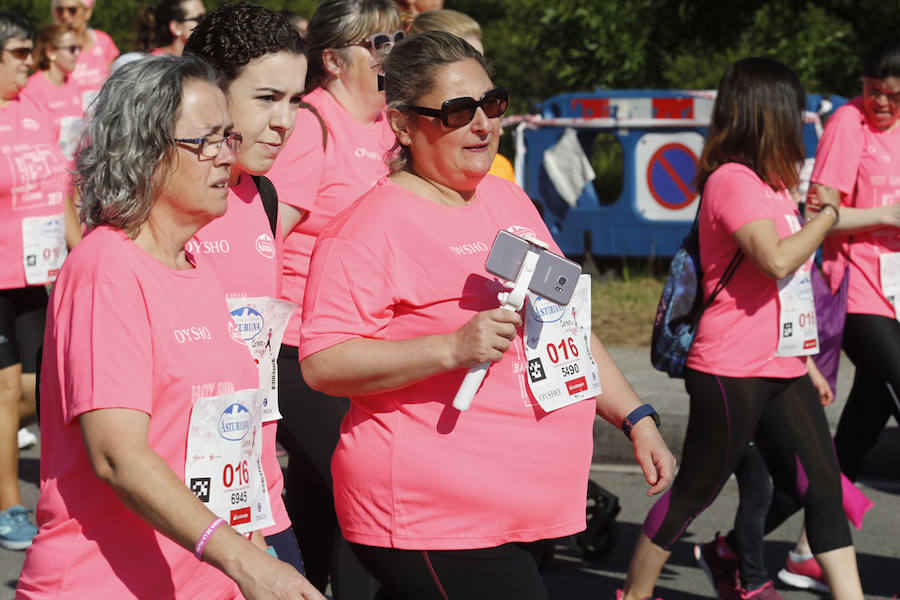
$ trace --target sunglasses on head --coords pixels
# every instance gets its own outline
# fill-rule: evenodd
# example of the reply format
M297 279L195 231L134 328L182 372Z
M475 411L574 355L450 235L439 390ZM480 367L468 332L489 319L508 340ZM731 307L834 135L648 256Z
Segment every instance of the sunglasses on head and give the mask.
M3 49L13 55L15 59L21 60L25 60L33 54L33 48L25 47L18 47L20 48L7 49Z
M392 34L380 32L370 35L361 40L348 44L348 46L356 45L365 47L370 50L380 51L391 47L403 39L406 35L403 30L397 30Z
M456 98L443 102L441 110L418 106L407 107L418 114L433 117L439 117L445 127L456 128L466 125L472 121L479 106L488 118L496 118L504 114L508 107L509 99L508 89L501 86L488 91L479 100L469 97Z
M57 6L54 10L59 17L67 13L71 16L75 16L81 9L77 6Z

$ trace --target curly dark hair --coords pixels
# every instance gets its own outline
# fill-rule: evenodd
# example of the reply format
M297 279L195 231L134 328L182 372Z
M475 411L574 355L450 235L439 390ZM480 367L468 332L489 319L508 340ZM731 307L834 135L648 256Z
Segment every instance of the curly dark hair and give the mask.
M286 52L307 56L306 44L298 32L284 16L249 2L242 2L223 6L207 15L193 31L184 49L184 53L196 55L206 60L229 82L237 78L245 65L254 59L271 53Z

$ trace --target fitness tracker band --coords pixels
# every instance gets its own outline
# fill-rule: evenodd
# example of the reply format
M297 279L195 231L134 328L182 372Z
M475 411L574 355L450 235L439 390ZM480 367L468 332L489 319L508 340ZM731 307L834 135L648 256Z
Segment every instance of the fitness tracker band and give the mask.
M631 440L631 431L638 421L648 416L652 417L657 427L660 425L660 419L658 414L650 404L643 404L628 415L622 422L621 427L623 432L628 439Z

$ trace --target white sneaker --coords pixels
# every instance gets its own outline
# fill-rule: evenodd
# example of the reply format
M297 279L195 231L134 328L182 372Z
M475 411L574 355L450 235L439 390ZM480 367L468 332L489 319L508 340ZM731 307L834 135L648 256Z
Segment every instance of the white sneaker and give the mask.
M18 437L18 449L24 449L32 446L37 443L37 436L27 429L23 427L18 430L17 439Z

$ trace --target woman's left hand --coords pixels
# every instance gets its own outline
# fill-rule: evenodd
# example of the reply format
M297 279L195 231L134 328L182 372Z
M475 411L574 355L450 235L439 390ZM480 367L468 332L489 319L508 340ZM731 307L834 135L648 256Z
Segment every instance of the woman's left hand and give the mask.
M631 431L631 436L635 457L643 472L646 480L651 486L647 492L647 496L652 496L665 490L673 481L676 465L676 459L665 443L652 419L646 418L640 420Z

